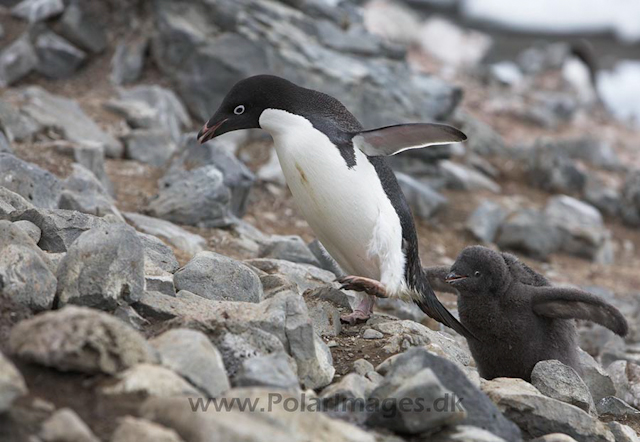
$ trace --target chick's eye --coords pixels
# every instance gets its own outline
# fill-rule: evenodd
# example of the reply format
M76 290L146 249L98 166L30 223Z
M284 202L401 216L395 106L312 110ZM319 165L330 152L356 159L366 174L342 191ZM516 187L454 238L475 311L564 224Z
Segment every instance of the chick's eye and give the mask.
M481 276L481 272L479 271L475 271L474 275L475 277L479 277Z
M237 105L234 110L234 114L239 115L243 113L244 113L245 109L244 105Z

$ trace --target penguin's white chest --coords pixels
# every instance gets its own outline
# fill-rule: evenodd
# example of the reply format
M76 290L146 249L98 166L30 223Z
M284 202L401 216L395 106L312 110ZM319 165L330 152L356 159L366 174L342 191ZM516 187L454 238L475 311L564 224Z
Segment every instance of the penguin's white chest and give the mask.
M325 248L344 270L350 274L371 278L382 281L392 293L404 289L404 270L405 260L402 248L402 231L399 218L385 192L374 167L362 152L355 148L356 165L349 169L339 150L326 135L314 128L306 118L280 110L267 109L263 112L259 124L273 136L277 154L287 182L298 208Z

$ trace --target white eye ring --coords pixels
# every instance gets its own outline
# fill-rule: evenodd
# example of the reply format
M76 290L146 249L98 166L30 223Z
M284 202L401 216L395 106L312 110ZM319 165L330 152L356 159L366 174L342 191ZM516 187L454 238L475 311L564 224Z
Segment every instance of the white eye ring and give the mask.
M244 105L238 105L234 110L234 114L239 115L243 114L245 110L245 109Z

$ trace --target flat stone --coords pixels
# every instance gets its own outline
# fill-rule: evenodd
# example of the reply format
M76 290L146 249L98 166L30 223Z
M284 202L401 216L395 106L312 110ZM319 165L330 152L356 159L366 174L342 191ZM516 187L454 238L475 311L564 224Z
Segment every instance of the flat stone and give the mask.
M136 365L121 372L115 376L115 383L102 388L101 392L106 395L137 394L143 394L148 396L165 397L182 396L197 397L201 397L202 393L192 386L184 379L170 369L157 365L142 363Z
M611 396L601 399L596 405L597 410L599 415L610 415L619 418L624 418L628 416L640 416L640 411L618 398Z
M100 373L113 374L141 362L155 362L157 357L142 335L119 320L108 314L84 307L69 306L62 309L45 313L23 321L14 326L11 332L9 343L12 352L21 359L57 369L61 371L76 371L84 373Z
M535 366L531 374L531 383L535 387L542 393L550 397L576 406L589 413L593 413L595 405L588 389L588 388L574 369L556 360L539 361Z
M161 364L179 374L211 398L217 397L229 390L230 386L221 355L216 348L203 333L194 330L182 329L172 329L154 338L150 342L158 351L160 358Z
M365 339L382 339L384 336L384 334L376 330L372 329L366 329L363 334L362 337Z
M280 259L297 263L308 264L320 267L320 264L315 256L304 242L301 237L294 235L272 235L267 243L262 246L259 255L262 258L267 258Z
M163 238L174 247L181 250L191 257L202 251L206 246L206 240L201 236L190 232L168 221L143 215L136 213L128 212L124 214L127 221L139 230L148 234Z
M306 264L294 263L284 260L264 258L246 260L245 263L250 265L269 274L279 274L297 284L299 291L303 292L308 289L313 289L333 284L336 276L332 273L314 266Z
M208 299L247 302L260 302L263 296L262 287L259 277L247 266L243 263L213 252L200 252L186 265L174 273L174 280L177 290L186 290Z

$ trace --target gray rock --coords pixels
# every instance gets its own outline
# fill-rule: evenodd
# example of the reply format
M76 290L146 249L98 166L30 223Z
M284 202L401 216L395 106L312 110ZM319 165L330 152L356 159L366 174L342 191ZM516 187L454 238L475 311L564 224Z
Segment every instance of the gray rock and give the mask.
M334 337L339 335L342 330L339 311L335 306L328 302L319 299L316 296L305 293L304 298L307 305L312 322L314 330L318 336Z
M508 215L507 211L498 204L489 200L484 200L474 211L468 219L466 223L466 227L473 235L477 239L486 243L490 243L494 241L497 232L501 225Z
M14 301L36 311L47 310L53 306L56 288L56 279L49 266L49 260L44 252L38 248L32 238L17 225L6 221L0 221L0 291Z
M640 226L640 170L634 170L628 174L625 180L622 191L622 216L625 223L631 226Z
M482 381L482 390L489 396L502 412L522 429L524 437L530 439L552 433L564 433L581 442L602 441L613 442L613 436L603 423L576 407L543 395L534 387L521 379L503 378L497 378L492 381Z
M184 290L177 293L173 296L154 291L145 291L142 296L133 306L143 317L151 319L163 321L179 317L199 316L203 311L207 311L211 306L207 299Z
M107 46L107 40L106 31L100 20L88 10L88 4L80 1L73 1L67 7L60 20L60 28L62 35L72 42L84 49L96 53L101 53Z
M119 99L108 103L109 108L125 117L129 125L133 128L162 129L168 132L175 143L180 141L182 130L192 125L189 115L181 102L174 92L156 85L142 85L120 90Z
M11 221L28 220L41 229L41 238L38 244L40 248L46 251L55 253L66 252L73 242L84 232L95 227L107 226L108 222L101 218L90 215L68 210L56 209L26 209L28 210L16 211L11 214Z
M224 176L224 185L230 189L231 193L230 207L233 214L240 217L245 214L250 190L255 180L253 173L235 156L230 148L237 147L233 145L227 145L218 139L212 140L203 146L197 141L195 132L183 136L180 143L179 153L171 163L168 173L161 181L161 186L170 184L181 171L195 169L200 167L214 165Z
M302 86L318 89L337 97L362 121L365 127L376 127L406 121L420 121L446 118L456 106L461 96L460 90L436 78L418 74L412 71L405 62L383 57L370 57L337 51L327 46L328 41L309 37L309 32L316 29L317 17L308 15L281 3L265 3L252 0L243 0L235 3L223 2L212 7L203 2L196 2L186 7L169 2L163 2L153 10L159 32L153 42L153 54L162 71L173 80L192 113L204 121L211 116L211 103L219 103L237 79L260 73L270 73L286 77ZM350 50L360 50L379 39L363 32L361 38L357 31L348 41L340 39L341 47L348 43ZM204 78L217 67L218 81L213 85ZM250 9L255 12L238 20L238 12ZM333 5L329 10L341 10L343 6ZM219 34L218 26L227 31Z
M562 235L558 230L556 226L550 224L546 217L540 212L533 209L521 209L508 216L500 227L496 240L496 244L501 248L518 251L540 260L546 260L550 254L556 252L561 246Z
M150 322L138 314L132 307L128 305L118 306L113 313L114 316L130 326L135 329L141 331L147 326L150 325Z
M391 404L389 411L377 410L370 414L366 424L385 427L400 433L417 434L445 425L449 425L460 421L465 418L467 414L460 400L456 400L454 393L444 387L432 370L429 368L425 368L410 376L385 379L381 385L372 393L374 397ZM406 408L400 405L404 401L416 405L418 399L422 399L429 409L425 408L420 410L414 407ZM437 400L445 397L447 402L451 400L458 405L450 408L448 402L443 409L438 410L435 406Z
M174 280L177 290L186 290L208 299L258 303L262 300L263 293L259 277L248 267L240 262L213 252L200 252L186 265L175 272Z
M508 149L502 136L495 131L492 127L469 114L459 110L453 115L453 124L466 134L468 138L464 145L468 150L482 156L495 156L507 154Z
M466 417L456 424L461 425L470 425L486 430L508 441L521 440L520 430L511 422L504 417L487 396L469 381L467 377L456 364L433 354L424 348L413 348L398 356L385 368L385 378L372 394L372 397L386 397L387 391L392 390L405 379L413 378L418 373L427 368L431 369L444 388L450 391L458 398L463 398L462 403L467 413Z
M156 274L159 272L154 272L154 274L145 274L145 286L146 290L157 292L170 296L176 296L176 290L172 275L169 273L162 272L162 274Z
M103 185L93 173L82 165L74 163L72 166L72 172L63 183L63 189L60 196L58 207L61 209L72 210L100 217L107 215L112 215L117 219L124 222L124 218L115 205L115 202Z
M565 154L571 158L583 160L588 162L595 166L611 170L615 170L620 168L621 164L620 160L611 145L595 137L580 137L576 138L571 138L546 141L555 145L555 149Z
M295 367L295 362L289 361L290 357L286 354L277 353L273 353L269 355L252 357L243 361L241 366L234 378L234 387L248 387L259 386L272 388L276 389L291 390L297 389L299 385Z
M168 221L163 220L135 213L128 212L124 214L127 221L139 230L145 233L163 238L174 247L185 252L188 256L193 256L202 251L206 246L206 240L199 235L191 233Z
M39 242L41 235L41 230L34 224L29 221L25 220L20 220L22 221L17 221L13 224L18 227L32 239L35 245Z
M35 208L33 204L20 195L4 187L0 186L0 201L3 203L4 211L1 215L7 215L16 210L23 210Z
M144 419L140 419L128 416L121 419L111 438L111 442L183 442L183 439L173 430Z
M18 398L27 394L28 390L24 378L13 364L0 352L0 415L8 411L14 401Z
M38 123L26 115L23 114L6 101L0 100L0 125L10 142L23 140L31 137L42 129Z
M11 9L11 12L13 16L26 20L32 23L45 20L60 14L64 9L64 5L62 0L23 0Z
M332 22L327 20L321 20L316 23L316 27L320 40L324 46L342 53L351 53L361 55L377 55L381 52L380 41L373 38L362 28L358 26L351 26L347 31L341 28Z
M144 62L145 56L148 46L148 39L142 38L130 42L117 44L111 63L111 81L117 85L121 85L134 82L138 80L144 67Z
M125 138L125 154L127 158L139 161L154 166L163 166L172 156L176 152L177 148L170 135L166 130L160 129L135 129Z
M106 313L83 307L69 306L59 310L45 313L18 323L11 331L9 343L12 352L21 359L64 371L76 371L84 373L100 373L113 374L141 362L155 362L157 357L142 335L116 318Z
M138 236L141 240L144 252L145 267L145 271L154 267L166 272L173 273L180 267L173 252L162 240L155 236L139 232Z
M630 415L635 416L640 416L640 411L618 398L611 396L602 399L596 404L598 415L610 415L619 418L624 418Z
M595 405L588 388L574 369L556 360L539 361L535 366L531 374L531 383L535 387L542 393L550 397L576 406L589 413L594 413Z
M461 190L476 190L480 189L490 191L494 193L501 193L501 187L496 183L482 173L463 165L446 160L439 163L439 166L445 178L447 187L452 189Z
M102 394L109 395L136 394L141 394L146 396L165 397L183 396L194 397L201 397L202 393L195 388L183 378L173 371L162 366L145 363L140 363L115 375L115 383L106 386L101 389Z
M0 153L3 153L14 154L11 144L8 139L4 132L0 129Z
M362 335L363 339L381 339L384 337L383 333L373 329L366 329Z
M640 379L640 366L632 362L623 360L619 360L612 363L607 367L607 371L611 377L616 391L615 396L621 399L636 408L640 407L640 384L637 379Z
M211 398L215 398L226 392L230 387L221 355L216 348L203 333L194 330L182 329L172 329L154 338L150 342L158 351L160 358L161 364L174 371L183 377Z
M263 245L259 253L259 257L264 258L268 258L279 259L304 264L309 264L320 268L320 264L313 253L309 249L302 239L302 238L296 235L273 235L269 238L269 242Z
M61 189L61 182L56 176L31 163L22 160L10 154L4 153L0 153L0 185L11 191L20 195L36 206L46 208L57 208Z
M415 215L425 219L429 219L445 207L448 202L447 198L442 195L430 187L403 173L396 173L396 176L403 192L412 210Z
M295 263L289 261L274 259L260 258L247 260L244 262L250 265L269 274L279 274L297 285L300 293L310 289L314 289L333 284L336 276L332 273L311 265Z
M105 168L105 156L103 148L100 144L92 143L83 143L74 147L73 152L74 161L91 171L102 184L104 188L111 196L115 196L113 184L107 174Z
M132 303L139 299L144 289L144 255L142 243L134 229L125 224L112 224L101 227L95 227L84 233L72 244L57 270L58 288L57 293L59 305L76 304L106 310L114 310L119 303Z
M19 38L3 49L0 53L0 87L7 87L22 79L36 68L38 63L38 58L34 48L26 35Z
M25 89L23 95L27 103L23 107L24 112L43 126L55 129L68 141L81 143L90 142L102 146L106 155L110 157L121 157L123 150L122 144L111 135L104 131L90 118L84 112L74 100L51 94L36 86L32 86Z
M548 222L557 228L561 235L561 250L571 254L605 264L611 263L613 259L613 254L610 231L606 229L601 215L595 207L571 197L564 195L551 197L545 208L544 214Z
M630 427L626 425L621 424L614 421L607 424L610 430L614 436L616 442L636 442L640 441L640 439L634 430Z
M160 218L176 223L196 226L211 227L221 227L230 225L233 220L230 208L230 191L224 184L223 174L214 166L205 166L193 170L179 173L167 187L161 188L155 198L150 202L148 210L151 215Z
M362 375L355 373L349 373L337 382L328 386L321 392L320 397L324 406L329 409L333 409L339 406L345 401L366 400L371 390L371 383Z
M587 185L584 192L584 199L595 207L605 215L612 217L618 216L622 211L622 198L619 192L615 189L606 185L600 180L595 177L590 176L587 181Z
M541 139L528 150L527 168L530 182L535 186L551 192L571 193L578 194L582 193L585 187L587 179L586 173L580 169L568 155L557 148L553 141L545 139Z
M305 291L305 297L312 298L316 298L327 301L338 307L347 308L351 308L351 301L353 297L343 291L331 286L327 285Z
M579 348L578 351L581 376L583 380L588 387L595 403L599 402L603 397L612 396L616 394L616 389L610 376L591 355Z
M269 404L274 392L266 388L242 388L231 390L225 397L227 402L231 404L231 398L238 398L227 412L215 412L212 406L207 411L193 412L189 402L183 398L153 398L145 402L141 410L142 416L175 430L178 434L189 435L188 441L203 442L211 439L211 435L225 435L225 440L232 441L258 442L263 441L306 441L313 435L334 442L372 442L376 440L374 436L355 426L342 421L330 418L323 413L309 412L299 407L292 411L291 404L300 404L303 399L300 393L279 392L278 401L271 400L273 404L269 412L259 412L249 413L239 410L237 404L248 403Z
M365 376L369 373L375 370L374 366L370 362L365 359L359 359L353 362L353 371L363 376Z
M86 58L86 54L81 50L77 48L61 37L50 31L45 31L36 37L34 45L39 60L37 68L38 72L51 79L61 79L69 77L77 71Z
M45 442L57 442L61 441L84 442L99 442L99 439L93 434L91 430L73 410L69 408L62 408L53 413L43 424L38 437Z

